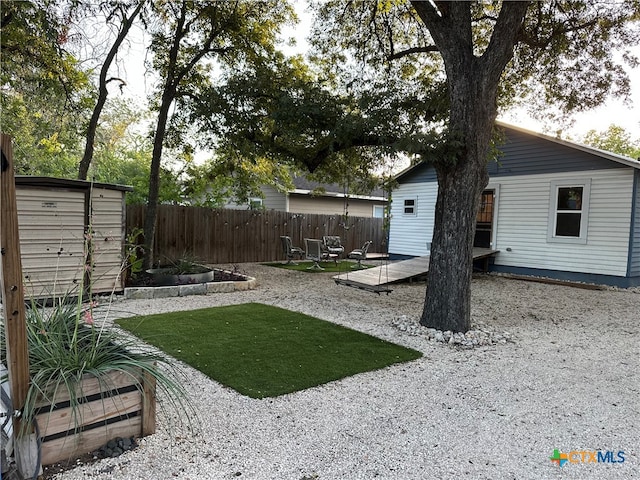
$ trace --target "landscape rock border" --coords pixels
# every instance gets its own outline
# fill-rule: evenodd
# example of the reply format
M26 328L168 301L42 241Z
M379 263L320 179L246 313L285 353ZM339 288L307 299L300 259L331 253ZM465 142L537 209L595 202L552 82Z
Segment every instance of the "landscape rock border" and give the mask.
M431 341L446 343L469 348L491 345L504 344L508 342L513 342L513 336L508 332L498 332L494 331L484 324L478 323L465 333L448 331L443 331L421 325L418 320L410 318L405 315L392 319L391 325L403 332L416 336L422 336Z

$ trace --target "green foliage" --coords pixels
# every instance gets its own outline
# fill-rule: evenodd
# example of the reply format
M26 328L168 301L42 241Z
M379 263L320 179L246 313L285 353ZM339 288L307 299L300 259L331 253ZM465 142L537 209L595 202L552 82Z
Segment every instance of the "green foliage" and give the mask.
M152 343L168 353L196 368L217 381L253 398L266 398L294 392L359 373L384 368L390 365L420 358L422 353L316 318L271 306L253 303L248 304L136 317L118 320L121 326Z
M526 105L530 113L538 118L558 116L562 118L577 112L586 111L604 103L608 97L628 96L630 89L629 79L624 66L636 67L639 59L632 54L631 48L640 42L640 3L634 0L620 2L592 1L588 2L576 1L559 4L552 2L535 2L527 11L524 28L514 54L514 58L503 75L501 103Z
M441 84L433 85L431 89L420 93L406 85L382 84L375 83L356 93L337 94L329 85L325 85L297 58L289 59L276 55L253 69L230 76L223 85L209 88L204 95L182 112L198 128L206 142L203 146L211 147L234 156L233 161L257 162L263 160L280 165L291 165L293 169L311 171L324 180L346 183L347 171L352 179L370 183L372 170L383 165L386 156L399 150L415 153L429 151L438 136L436 131L424 127L429 122L441 122L447 113L446 93Z
M0 14L2 18L2 28L0 37L2 60L0 72L0 123L4 132L13 136L16 141L14 152L17 173L69 177L81 146L84 123L91 101L89 78L77 60L65 50L67 39L67 19L75 5L45 0L3 2Z
M77 170L77 160L81 147L82 138L75 112L67 111L57 95L50 96L44 91L39 92L39 96L27 94L24 95L9 91L0 91L0 121L4 133L10 134L14 139L14 160L17 174L50 176L66 178L74 178Z
M595 130L589 130L582 140L583 143L607 151L635 159L640 159L640 138L633 140L628 132L622 127L613 124L605 131L598 132Z
M153 67L161 79L152 106L158 113L153 143L154 147L151 161L147 217L145 221L145 240L147 244L144 265L148 267L153 263L153 246L160 184L160 169L165 145L175 150L181 149L187 156L196 149L186 141L186 132L190 130L190 123L185 121L185 117L177 114L186 108L190 101L201 97L204 89L211 84L216 68L223 70L241 70L263 56L272 53L279 27L294 15L288 2L277 0L269 0L261 2L223 2L217 1L195 2L154 2L156 14L160 19L151 30L152 39Z
M608 96L623 96L629 93L629 80L623 65L634 67L639 62L630 49L640 43L640 4L634 0L620 2L595 1L589 2L532 2L526 13L524 27L519 35L513 58L503 73L498 101L501 109L525 105L535 117L561 116L590 109L603 103ZM310 40L314 48L316 65L342 88L357 92L373 82L412 83L418 92L436 81L445 81L442 59L424 22L416 13L413 2L344 2L336 0L317 3L315 9L318 16ZM470 47L477 57L486 52L503 2L474 2L470 4ZM439 6L448 10L447 3Z
M142 243L139 242L139 238L143 233L143 229L139 227L135 227L126 234L125 241L125 257L126 261L125 268L126 275L125 282L129 279L135 279L142 271L143 256L144 252Z
M5 87L41 96L40 91L55 93L51 97L59 96L71 106L80 104L88 100L82 93L87 84L87 75L79 66L76 60L64 49L68 41L68 23L78 3L74 2L65 2L61 5L58 1L47 0L8 1L2 3L0 45L2 52L2 69L0 69L0 83Z

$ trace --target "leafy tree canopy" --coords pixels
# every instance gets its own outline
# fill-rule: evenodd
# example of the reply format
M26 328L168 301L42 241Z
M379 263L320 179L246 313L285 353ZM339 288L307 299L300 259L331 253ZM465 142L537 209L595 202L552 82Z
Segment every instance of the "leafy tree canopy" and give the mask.
M629 133L622 127L613 124L605 131L599 132L593 129L587 132L583 138L582 142L600 149L626 156L635 159L640 159L640 137L634 140Z
M619 2L574 2L531 2L511 61L503 73L500 84L499 105L502 110L518 106L526 107L534 117L564 119L574 113L588 110L603 103L608 97L628 95L630 86L624 66L637 67L638 61L630 49L640 42L640 6L637 1ZM334 78L341 78L352 85L367 84L372 76L395 82L403 78L420 85L427 85L445 74L441 56L428 30L414 10L412 2L344 2L339 1L317 2L315 8L319 18L310 37L318 64ZM474 3L470 10L470 39L474 55L479 56L487 49L502 3ZM448 8L445 1L439 7Z
M345 90L340 94L333 86L335 80L319 78L299 57L289 58L276 54L250 69L226 76L223 84L209 87L183 111L184 121L198 129L201 147L216 149L218 163L226 162L228 169L240 158L257 164L266 160L275 165L287 165L295 172L312 172L319 181L343 183L350 178L353 185L358 183L355 179L370 183L371 172L382 165L389 154L399 150L415 153L431 148L440 140L436 129L424 129L428 122L440 126L446 117L447 105L446 90L441 82L434 84L427 90L418 91L412 85L375 82L355 93ZM282 177L274 176L275 185L282 184Z
M72 4L65 9L62 5L46 0L5 2L0 10L1 26L0 42L2 63L0 70L0 121L3 131L18 139L15 150L16 173L25 174L51 175L69 177L73 169L74 157L82 136L83 123L77 120L84 118L91 102L88 76L79 63L66 49L69 43L68 30L68 19L74 9Z

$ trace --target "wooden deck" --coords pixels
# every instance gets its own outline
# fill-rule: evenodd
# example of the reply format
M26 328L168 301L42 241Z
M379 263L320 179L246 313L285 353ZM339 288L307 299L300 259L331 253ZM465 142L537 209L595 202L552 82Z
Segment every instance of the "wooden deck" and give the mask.
M401 261L395 262L372 268L344 273L333 277L336 283L343 284L363 289L376 291L376 287L414 278L420 276L425 275L429 269L430 256L423 256ZM488 259L499 251L485 248L473 248L473 255L474 260ZM377 288L377 293L384 292L388 293L386 288Z

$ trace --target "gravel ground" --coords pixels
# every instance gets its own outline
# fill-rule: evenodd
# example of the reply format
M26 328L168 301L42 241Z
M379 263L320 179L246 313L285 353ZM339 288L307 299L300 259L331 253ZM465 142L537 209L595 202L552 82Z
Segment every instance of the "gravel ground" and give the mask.
M640 289L595 291L481 275L472 281L473 322L495 332L508 332L508 343L467 348L427 340L424 336L401 331L392 325L402 315L416 322L423 306L425 283L395 285L391 295L378 295L334 284L329 273L309 274L245 263L240 269L257 278L261 285L254 291L154 300L119 300L114 306L123 316L251 302L261 302L299 311L420 350L424 358L276 398L259 400L244 397L187 367L189 382L185 385L198 414L199 429L182 428L176 420L160 415L157 433L141 440L138 448L119 457L82 465L56 476L61 479L278 479L543 479L640 478ZM561 468L548 459L554 452L591 451L624 451L624 463L569 463Z

